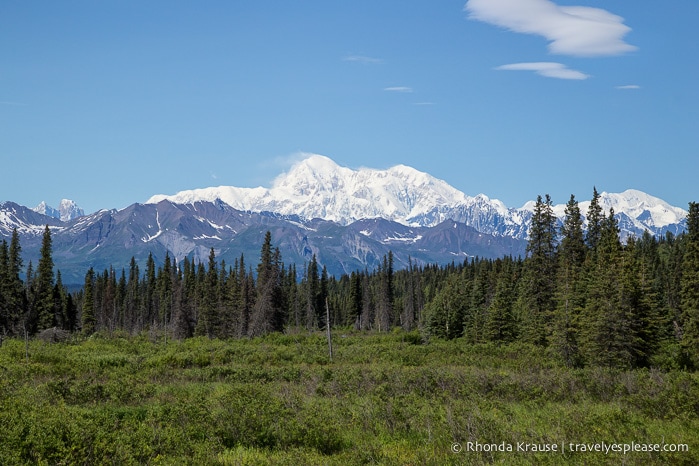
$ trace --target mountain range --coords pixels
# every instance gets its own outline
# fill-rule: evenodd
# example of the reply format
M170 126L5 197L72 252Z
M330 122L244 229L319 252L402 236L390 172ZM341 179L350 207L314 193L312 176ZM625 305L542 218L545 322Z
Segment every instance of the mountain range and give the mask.
M249 266L257 264L262 239L266 231L271 231L274 245L280 248L284 262L302 268L313 256L334 275L366 268L372 271L389 251L393 251L396 268L404 267L411 261L421 264L459 262L469 257L524 256L528 227L535 203L529 202L519 209L511 208L482 194L471 197L426 173L401 165L384 170L362 168L355 170L340 166L327 157L313 155L300 162L274 180L270 188L242 188L225 186L185 191L171 195L158 195L120 210L103 210L87 215L72 201L63 200L59 209L52 209L43 203L33 210L9 201L0 204L0 237L9 239L14 227L19 231L25 264L37 262L43 230L48 224L52 231L54 261L65 283L82 283L86 271L91 266L100 271L112 266L118 271L127 267L132 256L142 265L150 253L158 263L168 255L180 261L185 257L205 262L212 247L218 259L230 265L243 254ZM601 193L600 201L606 212L613 207L624 236L641 235L645 230L657 236L670 232L677 234L685 229L686 211L640 191L630 190L621 193ZM563 218L564 205L556 205L553 210L559 218ZM583 213L587 211L589 200L579 204Z
M49 206L43 201L36 207L31 210L63 221L68 221L85 215L84 210L77 205L73 200L63 199L60 203L58 209Z
M365 168L354 170L338 165L326 156L310 155L273 181L271 188L244 188L224 186L183 191L172 195L155 195L145 202L153 204L166 199L178 204L187 204L198 201L214 201L218 199L239 210L257 212L273 212L283 215L296 215L304 219L320 218L346 225L361 219L380 218L415 227L433 227L448 219L471 226L483 234L527 239L529 222L534 209L534 201L527 202L522 208L509 208L500 201L491 199L482 193L472 198L443 181L405 165L400 165L384 170ZM632 235L641 236L645 230L654 235L663 235L667 230L676 233L683 230L683 222L687 214L684 209L672 206L661 199L636 190L628 190L622 193L601 193L600 201L606 213L612 207L619 219L623 237ZM554 205L554 212L560 220L564 217L565 204ZM579 204L583 213L587 212L590 201L584 201Z

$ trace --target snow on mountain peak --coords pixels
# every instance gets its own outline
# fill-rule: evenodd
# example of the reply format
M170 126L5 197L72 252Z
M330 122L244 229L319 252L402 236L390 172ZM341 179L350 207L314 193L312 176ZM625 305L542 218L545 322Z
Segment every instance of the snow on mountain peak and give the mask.
M66 199L62 199L58 209L49 206L43 201L36 207L32 210L38 213L62 220L63 221L68 221L84 215L84 212L74 201Z
M270 188L242 188L226 186L185 191L172 195L155 195L146 203L155 203L166 200L181 204L191 204L198 201L214 201L219 199L236 209L257 212L268 211L283 215L296 215L307 219L320 218L346 225L361 219L382 218L410 226L433 226L449 219L471 226L484 233L521 238L527 238L529 223L535 204L532 200L519 209L509 208L502 202L482 194L471 198L444 181L409 166L397 165L387 169L362 168L356 169L341 166L323 155L307 154L305 158L274 179ZM599 201L606 212L613 207L616 213L626 215L633 235L648 230L658 235L666 226L679 225L686 216L686 212L659 199L636 190L629 190L618 194L601 193ZM552 207L556 216L563 219L566 204L558 204ZM584 216L587 212L590 201L578 203Z
M638 190L633 189L629 189L621 193L610 193L604 192L600 193L600 203L605 213L608 213L612 207L616 213L624 213L631 219L646 226L661 228L669 225L681 223L687 216L687 212L681 208L672 206L661 199L650 195ZM584 216L589 208L590 201L584 201L579 203L581 211Z
M613 207L615 214L625 214L640 231L650 228L661 229L670 225L680 224L687 217L687 212L683 209L672 206L661 199L635 189L629 189L620 193L613 193L603 192L599 194L599 202L606 216ZM565 203L552 206L554 214L562 220L565 216ZM582 215L586 216L592 201L587 200L578 203ZM535 201L529 201L519 210L534 212Z
M172 196L162 195L153 196L147 203L156 203L165 199L178 203L192 203L198 200L210 201L218 198L235 208L254 211L269 211L287 215L295 214L307 218L321 218L347 224L359 219L380 217L406 224L416 223L408 220L439 206L448 207L466 202L467 196L443 181L405 165L398 165L385 170L369 168L360 168L356 170L338 165L331 158L310 153L308 157L293 165L287 172L280 175L273 181L271 188L248 188L222 187L180 192Z

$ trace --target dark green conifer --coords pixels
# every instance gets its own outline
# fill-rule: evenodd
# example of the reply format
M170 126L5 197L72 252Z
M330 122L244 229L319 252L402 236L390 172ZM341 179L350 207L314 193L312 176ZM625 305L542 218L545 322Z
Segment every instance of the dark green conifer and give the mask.
M257 336L284 329L282 317L283 313L282 272L281 254L278 249L272 247L271 231L267 231L261 250L260 261L257 268L258 274L256 287L257 293L255 303L252 309L248 331L248 336Z
M382 264L378 270L379 281L377 295L376 324L377 331L388 331L391 327L393 323L393 301L394 297L393 278L393 255L391 251L386 255L384 255Z
M95 330L96 322L94 304L94 294L93 292L94 288L95 274L93 269L91 266L86 275L83 290L83 296L81 322L82 332L86 335L91 335Z
M602 225L604 221L604 214L603 209L600 203L600 196L595 187L593 189L593 194L587 215L587 222L588 224L586 236L586 241L587 245L592 252L596 251L601 235Z
M215 250L211 248L206 272L203 271L203 267L200 266L200 273L199 284L201 288L200 296L201 302L199 310L195 334L215 338L218 334L218 329L219 325L217 309L218 305L218 266L216 261Z
M633 259L633 251L627 252L623 251L619 236L618 224L614 216L614 210L610 209L609 215L603 223L599 241L594 259L593 270L588 283L586 304L582 321L582 335L584 339L584 353L589 363L602 366L630 368L636 366L641 357L640 320L636 314L638 310L639 289L637 279L638 275Z
M34 311L37 317L37 328L39 331L54 327L56 323L53 294L54 282L54 273L53 269L54 265L52 257L52 244L51 233L48 225L46 225L43 236L40 257L38 265L36 282L34 292Z
M548 193L544 199L538 195L531 221L525 266L524 284L522 292L520 308L521 316L521 335L524 341L541 345L546 344L550 322L555 303L554 298L556 286L556 218L553 213L552 202Z
M695 368L699 368L699 203L690 202L687 220L687 229L684 239L684 254L682 260L681 293L681 346L686 363Z
M444 286L436 295L432 301L425 306L426 322L426 328L429 334L436 337L451 339L461 337L464 333L464 322L468 300L464 293L466 289L461 274L454 273L449 275Z
M9 282L9 254L7 241L3 239L0 243L0 344L2 343L2 339L8 332L10 327L9 310L6 295L8 294Z
M485 338L489 341L501 343L510 342L515 339L517 328L514 313L515 287L518 279L514 264L511 257L497 260L499 270L495 277L496 283L493 297L487 309L487 319L485 327Z
M581 363L578 340L580 312L584 306L584 291L582 287L582 270L586 254L586 248L584 238L582 217L578 203L572 194L565 210L565 218L560 232L561 240L557 251L558 261L556 294L555 298L556 304L552 324L551 346L568 367L575 366Z

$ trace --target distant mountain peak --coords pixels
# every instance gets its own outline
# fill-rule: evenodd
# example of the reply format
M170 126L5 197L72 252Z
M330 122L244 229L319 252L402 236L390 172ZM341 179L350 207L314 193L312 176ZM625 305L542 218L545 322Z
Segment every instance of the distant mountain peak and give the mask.
M326 156L309 153L309 156L293 165L289 170L275 178L271 188L239 188L227 186L185 191L172 195L155 195L146 203L156 203L164 199L177 203L191 203L200 200L211 201L217 197L235 208L257 212L269 211L287 215L299 215L305 218L322 218L346 225L360 219L369 218L381 218L409 225L420 225L420 221L411 220L430 210L435 206L454 206L467 201L468 197L445 182L413 168L403 165L399 165L386 169L361 168L355 169L340 166Z
M67 199L62 199L57 209L47 205L45 201L43 201L36 207L32 210L41 214L64 221L69 221L79 217L84 216L84 210L79 207L74 201Z
M449 219L472 227L483 233L526 239L534 204L533 200L518 208L509 208L502 202L482 194L470 197L444 181L406 165L398 165L385 169L363 168L354 169L341 166L328 157L309 153L306 158L297 162L288 170L275 178L270 188L242 188L227 186L184 191L171 195L155 195L146 203L156 203L165 199L177 204L189 204L199 201L212 201L219 199L236 209L254 212L271 212L285 216L294 215L304 219L319 218L346 225L361 219L380 218L413 227L433 227ZM657 236L667 231L680 232L687 212L641 191L630 189L619 194L602 192L599 199L606 213L612 207L617 215L624 218L625 236L642 234L646 230ZM565 204L553 206L556 216L563 219ZM588 212L589 201L579 202L583 216Z

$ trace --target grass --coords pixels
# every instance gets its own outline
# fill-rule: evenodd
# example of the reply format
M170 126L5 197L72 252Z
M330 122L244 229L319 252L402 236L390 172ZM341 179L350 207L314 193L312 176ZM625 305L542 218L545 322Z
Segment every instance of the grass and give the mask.
M391 465L502 464L699 464L699 378L697 374L652 369L625 371L596 368L570 370L559 366L543 349L519 344L469 346L458 340L423 343L416 333L366 334L335 334L333 362L329 360L323 334L277 334L258 339L224 341L195 338L180 342L113 336L56 344L30 341L27 359L23 340L6 340L0 348L0 464L115 464L328 465L381 464ZM667 452L570 452L569 444L602 444L685 444L689 451ZM556 445L559 452L517 452L518 445ZM510 445L515 451L496 451Z

